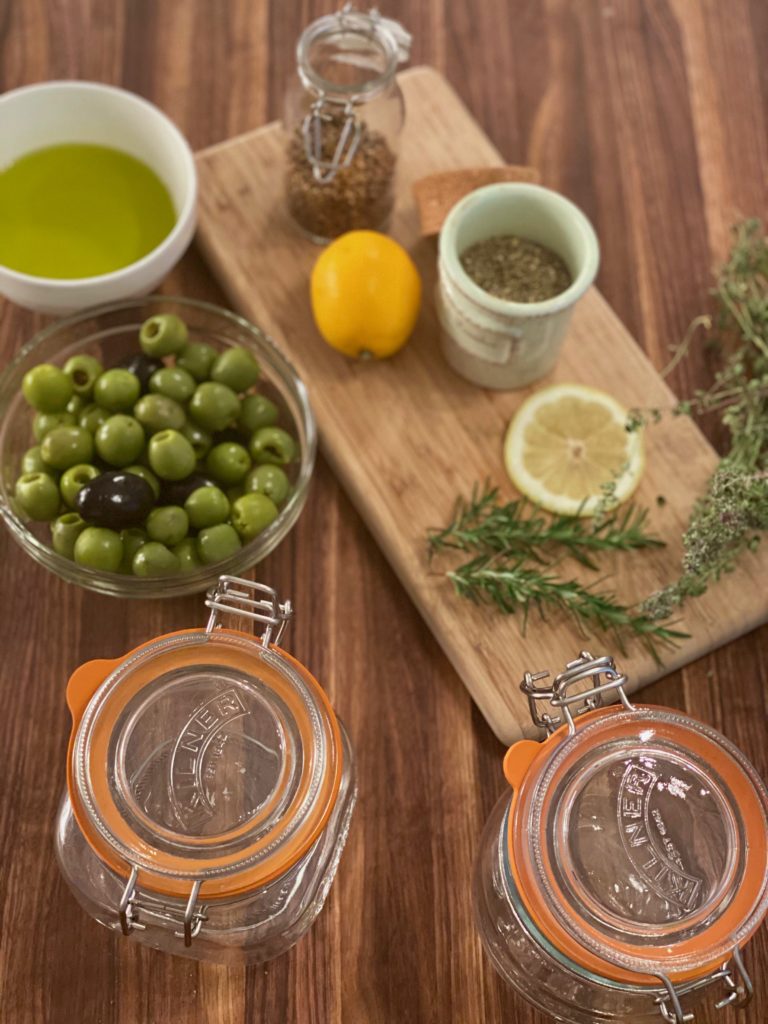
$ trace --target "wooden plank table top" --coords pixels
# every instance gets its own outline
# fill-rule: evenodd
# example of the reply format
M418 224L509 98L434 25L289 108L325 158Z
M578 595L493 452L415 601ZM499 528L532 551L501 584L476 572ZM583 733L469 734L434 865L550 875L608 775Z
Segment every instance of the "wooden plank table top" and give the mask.
M252 1024L546 1024L544 1019L502 985L484 958L472 925L469 889L471 862L483 822L503 789L500 747L326 465L321 460L306 511L291 537L261 566L260 577L291 594L297 610L291 649L323 680L355 743L360 771L360 799L336 884L314 929L293 951L266 966L231 970L164 956L115 938L83 915L58 874L52 848L53 820L62 791L68 723L62 691L71 669L89 658L117 656L145 638L201 620L200 599L127 604L76 590L31 564L4 530L0 535L0 706L0 1023L5 1024ZM391 0L385 12L403 20L415 34L413 62L433 64L446 74L507 161L540 167L544 180L574 199L594 222L604 251L598 287L659 368L705 301L712 268L727 251L729 224L742 215L768 216L768 7L763 0L475 0ZM86 77L131 88L164 107L198 149L278 117L296 40L305 23L334 6L312 0L294 5L272 0L61 0L58 4L0 0L0 91L45 78ZM643 698L683 709L721 729L767 774L766 705L768 628L764 627L652 685ZM758 993L745 1015L703 1007L699 1024L760 1024L768 1018L768 935L764 928L746 953ZM163 288L167 291L224 301L194 247ZM0 300L0 359L6 361L43 320ZM711 369L701 357L677 367L670 384L681 395L708 381Z

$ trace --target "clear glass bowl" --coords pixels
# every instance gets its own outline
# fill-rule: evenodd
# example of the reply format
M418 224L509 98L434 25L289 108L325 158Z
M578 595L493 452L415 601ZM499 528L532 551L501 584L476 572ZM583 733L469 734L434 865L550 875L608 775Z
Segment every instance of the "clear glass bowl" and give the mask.
M305 502L316 455L317 439L316 427L305 387L293 368L273 343L259 328L230 311L205 302L159 295L100 306L59 321L39 331L21 350L0 377L0 513L15 539L32 558L67 581L108 595L143 598L168 597L198 592L214 584L222 574L239 575L272 552L297 521ZM25 373L37 363L48 362L60 365L76 353L91 353L110 366L130 352L138 352L138 329L145 319L160 312L174 312L187 323L191 340L205 341L220 349L237 345L251 349L264 374L259 389L280 407L280 425L295 435L300 451L299 461L288 469L293 491L274 522L231 557L191 573L142 578L85 568L56 553L49 545L49 524L28 521L12 497L23 453L35 443L32 432L32 413L22 397L21 382Z

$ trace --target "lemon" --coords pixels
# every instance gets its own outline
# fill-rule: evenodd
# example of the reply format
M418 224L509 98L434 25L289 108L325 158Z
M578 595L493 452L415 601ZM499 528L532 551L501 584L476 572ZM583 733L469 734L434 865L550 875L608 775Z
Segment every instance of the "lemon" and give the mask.
M504 461L509 476L519 491L542 508L558 514L587 516L592 514L603 495L602 486L609 483L615 484L614 496L617 502L625 501L635 490L644 469L643 439L640 431L628 432L625 427L628 416L627 410L609 394L598 389L578 384L559 384L537 391L524 402L510 423L504 443Z
M313 315L319 332L329 345L348 356L357 357L366 355L381 358L393 355L404 345L413 331L420 307L421 280L413 261L404 248L388 236L373 231L357 230L346 233L332 242L317 259L311 275L311 299Z

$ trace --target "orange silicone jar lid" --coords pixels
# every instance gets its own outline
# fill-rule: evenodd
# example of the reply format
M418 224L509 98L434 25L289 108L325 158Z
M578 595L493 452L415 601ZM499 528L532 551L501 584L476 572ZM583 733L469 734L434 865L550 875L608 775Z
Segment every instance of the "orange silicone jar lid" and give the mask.
M659 975L682 981L703 976L751 937L768 911L768 792L756 772L739 750L715 729L669 709L641 705L632 710L603 708L582 714L571 731L564 725L540 745L525 740L510 749L504 769L515 787L508 823L507 846L511 871L521 899L544 936L574 962L595 973L622 983L657 985Z
M338 721L323 690L308 670L280 648L233 629L196 629L161 636L115 662L90 662L74 673L67 693L74 720L68 760L68 786L74 813L86 840L109 867L125 878L137 867L139 884L158 893L185 898L196 881L206 899L227 898L255 889L280 876L307 852L323 830L337 798L342 770L342 745Z

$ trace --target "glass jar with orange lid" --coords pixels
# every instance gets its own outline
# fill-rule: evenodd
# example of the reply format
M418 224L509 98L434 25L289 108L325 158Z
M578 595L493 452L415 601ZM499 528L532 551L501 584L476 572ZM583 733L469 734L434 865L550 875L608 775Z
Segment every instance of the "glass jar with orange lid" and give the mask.
M534 724L549 733L544 743L523 739L508 749L503 768L512 792L500 799L485 828L475 866L473 895L477 923L486 952L501 975L531 1003L563 1024L591 1024L607 1021L691 1024L701 1001L743 1008L753 991L742 951L768 911L768 792L754 768L734 745L715 730L672 709L631 704L625 694L626 679L609 656L595 658L585 651L550 683L543 682L549 673L527 674L521 687L528 696ZM608 692L620 697L620 705L602 706Z
M68 684L67 699L73 718L67 765L67 790L57 818L56 851L63 875L83 908L104 926L153 947L199 959L230 963L259 962L274 957L295 943L311 925L327 897L347 835L356 794L352 747L322 688L307 669L277 645L293 610L270 587L233 577L222 577L205 602L211 613L206 627L167 634L145 643L116 661L90 661L75 671ZM242 630L243 621L261 624L261 636Z

